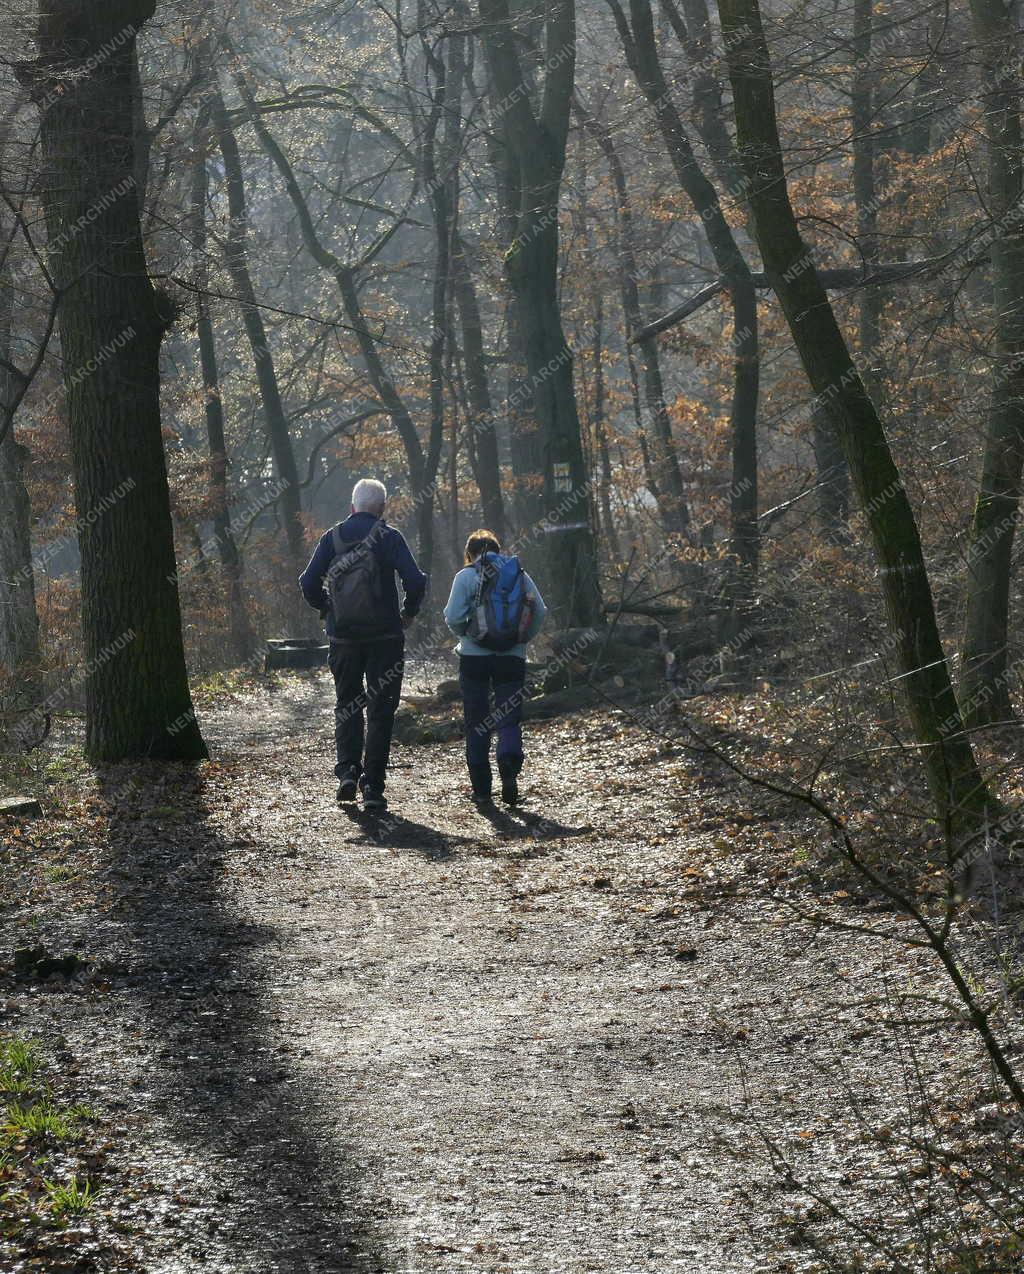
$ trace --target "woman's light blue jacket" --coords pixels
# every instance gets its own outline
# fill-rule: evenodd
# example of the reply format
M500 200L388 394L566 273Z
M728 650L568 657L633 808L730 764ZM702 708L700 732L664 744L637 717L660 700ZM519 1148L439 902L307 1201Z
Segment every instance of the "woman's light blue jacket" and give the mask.
M460 639L455 650L459 655L474 656L484 656L496 653L479 645L466 635L477 587L478 574L475 567L468 566L457 573L454 578L450 598L444 609L444 616L447 626ZM529 575L524 572L524 582L528 592L532 594L534 610L525 642L515 645L504 654L525 659L527 643L535 638L543 623L547 610L538 588Z

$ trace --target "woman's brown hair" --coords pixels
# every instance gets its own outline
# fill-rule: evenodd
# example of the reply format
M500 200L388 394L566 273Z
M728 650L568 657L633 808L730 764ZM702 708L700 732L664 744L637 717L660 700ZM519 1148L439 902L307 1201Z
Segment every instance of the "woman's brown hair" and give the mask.
M478 529L468 536L465 548L465 564L470 565L482 554L486 552L500 553L501 547L497 537L487 529Z

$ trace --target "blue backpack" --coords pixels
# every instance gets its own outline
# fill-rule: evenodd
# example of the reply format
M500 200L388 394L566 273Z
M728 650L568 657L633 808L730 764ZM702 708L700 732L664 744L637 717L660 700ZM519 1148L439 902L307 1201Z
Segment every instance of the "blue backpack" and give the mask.
M476 591L466 634L476 643L489 650L504 652L521 642L528 627L530 605L524 573L517 557L485 552L475 565L478 576Z

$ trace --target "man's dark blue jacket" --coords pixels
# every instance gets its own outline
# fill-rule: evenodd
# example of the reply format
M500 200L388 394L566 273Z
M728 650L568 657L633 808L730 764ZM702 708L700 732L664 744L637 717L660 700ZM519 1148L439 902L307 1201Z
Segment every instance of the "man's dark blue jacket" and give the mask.
M427 578L419 569L406 541L400 532L386 524L375 536L374 550L378 556L383 584L383 596L381 602L381 618L385 621L389 634L400 637L403 632L402 615L410 618L418 612L426 592ZM325 532L298 583L308 604L326 616L328 637L335 637L334 623L324 585L326 575L335 558L332 529ZM354 543L364 540L379 521L372 513L362 512L353 514L336 528L346 543ZM401 578L404 592L404 606L400 609L395 574Z

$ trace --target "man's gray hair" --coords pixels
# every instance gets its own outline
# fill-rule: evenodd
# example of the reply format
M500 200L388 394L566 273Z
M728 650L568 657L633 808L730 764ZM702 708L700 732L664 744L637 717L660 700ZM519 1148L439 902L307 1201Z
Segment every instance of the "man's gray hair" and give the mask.
M351 501L354 512L369 512L378 516L382 515L388 498L387 490L383 483L375 479L361 479L354 487Z

